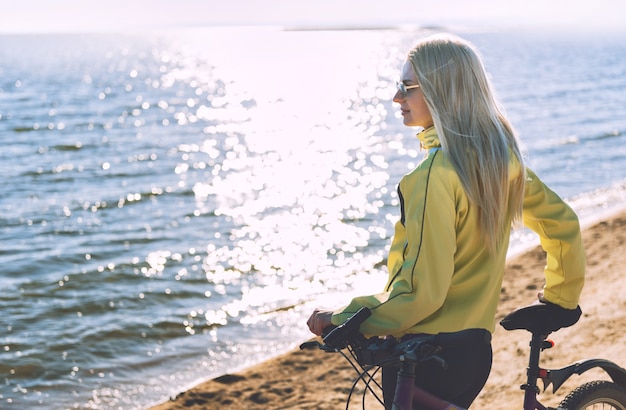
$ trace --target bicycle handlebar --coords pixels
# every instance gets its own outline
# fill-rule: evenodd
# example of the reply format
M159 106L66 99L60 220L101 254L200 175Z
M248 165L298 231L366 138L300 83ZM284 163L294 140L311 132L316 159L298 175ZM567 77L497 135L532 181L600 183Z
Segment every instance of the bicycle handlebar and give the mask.
M352 340L359 335L363 338L363 337L359 332L359 327L365 320L371 316L371 312L367 307L362 307L345 322L343 324L336 327L328 327L329 331L322 336L323 344L316 341L311 341L305 342L300 345L300 349L318 348L322 350L330 352L345 349Z
M340 352L350 363L360 376L357 380L365 380L365 376L374 377L367 372L372 368L400 362L403 370L398 374L400 387L400 374L402 374L404 386L395 392L395 396L409 400L405 407L397 407L405 410L413 407L409 404L414 400L422 404L434 405L438 409L453 409L465 410L458 407L449 407L450 403L446 402L419 388L414 386L414 370L417 364L433 359L445 369L446 363L438 354L441 349L436 340L436 335L421 335L421 337L406 340L401 342L393 338L381 338L377 337L365 338L363 334L359 332L360 325L371 316L371 312L368 308L363 307L342 324L334 328L322 336L323 344L316 340L306 342L300 345L300 350L315 347L327 352ZM443 341L457 344L457 335L449 334L441 334ZM340 351L347 348L352 358ZM352 359L359 365L361 370L353 363ZM378 398L368 385L366 387ZM384 402L379 398L380 404Z

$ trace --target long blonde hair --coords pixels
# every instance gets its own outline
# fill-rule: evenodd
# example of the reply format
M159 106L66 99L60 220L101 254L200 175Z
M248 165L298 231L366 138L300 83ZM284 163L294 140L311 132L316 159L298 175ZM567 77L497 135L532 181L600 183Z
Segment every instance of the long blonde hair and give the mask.
M493 252L500 246L511 223L520 221L523 201L525 176L523 160L515 131L501 109L485 71L479 52L471 43L451 34L439 34L425 38L412 48L408 55L428 106L444 152L448 155L458 174L470 202L478 208L478 227L488 249ZM512 160L517 161L522 172L510 182L509 169Z

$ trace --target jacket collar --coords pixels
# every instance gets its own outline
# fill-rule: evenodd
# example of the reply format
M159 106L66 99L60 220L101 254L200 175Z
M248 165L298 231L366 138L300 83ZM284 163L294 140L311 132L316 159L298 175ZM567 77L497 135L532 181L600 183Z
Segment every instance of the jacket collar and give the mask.
M417 138L419 139L422 149L429 150L433 148L440 148L441 146L436 130L434 126L426 129L417 134Z

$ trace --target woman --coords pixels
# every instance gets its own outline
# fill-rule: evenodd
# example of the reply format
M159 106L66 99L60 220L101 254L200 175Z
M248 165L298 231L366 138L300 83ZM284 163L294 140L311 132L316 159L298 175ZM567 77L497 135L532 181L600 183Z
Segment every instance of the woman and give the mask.
M478 52L472 44L455 36L442 34L428 37L417 43L409 52L393 102L399 103L405 126L425 128L417 135L421 146L427 153L423 161L400 181L398 191L401 208L388 258L388 282L380 294L354 298L347 306L333 311L316 309L307 322L311 331L319 336L327 326L340 324L364 305L372 310L372 315L359 329L367 336L391 336L402 340L417 334L430 334L475 329L478 335L461 348L446 349L443 355L448 365L446 371L436 365L419 367L416 383L433 394L463 407L469 407L484 385L490 372L492 356L490 336L495 329L495 319L512 223L521 222L539 234L542 245L547 254L544 289L539 296L541 300L569 309L576 309L584 280L585 261L578 218L571 208L546 186L524 164L515 132L499 107ZM391 406L396 376L394 369L384 368L383 373L383 389L387 409Z

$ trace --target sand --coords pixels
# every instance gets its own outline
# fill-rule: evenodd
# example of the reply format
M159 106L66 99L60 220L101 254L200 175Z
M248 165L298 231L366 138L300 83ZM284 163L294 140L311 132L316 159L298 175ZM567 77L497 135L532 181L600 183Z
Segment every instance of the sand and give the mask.
M238 373L228 374L200 384L159 405L150 410L204 409L344 409L356 373L340 355L313 350L301 351L297 349ZM626 260L626 211L588 227L583 233L588 265L585 287L580 302L583 314L578 324L549 335L556 345L542 354L541 365L546 368L559 368L582 359L596 357L608 359L626 367ZM522 330L506 331L498 325L493 339L494 363L488 382L471 409L522 409L523 397L519 387L524 381L528 357L529 333ZM541 248L536 248L508 260L497 317L498 321L508 313L535 300L537 292L543 285L542 269L545 263L545 256ZM551 388L541 394L540 399L545 406L556 406L568 392L583 382L598 379L611 380L602 370L593 370L580 376L575 375L553 395ZM351 409L362 409L361 394L351 400ZM367 399L367 409L382 409L370 394Z

